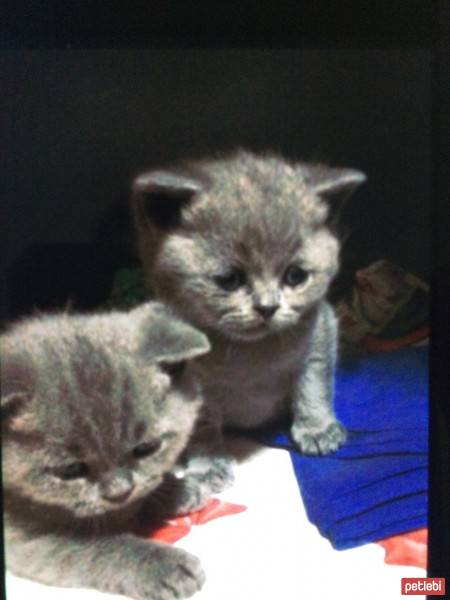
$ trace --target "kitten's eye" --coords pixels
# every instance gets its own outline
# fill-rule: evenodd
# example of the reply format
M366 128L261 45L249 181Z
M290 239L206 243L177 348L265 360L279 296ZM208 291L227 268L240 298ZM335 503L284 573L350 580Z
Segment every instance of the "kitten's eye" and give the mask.
M295 287L305 282L309 278L309 273L299 266L297 265L290 265L286 270L283 276L283 283L291 287Z
M235 291L244 284L246 279L243 271L236 269L234 269L224 275L218 275L214 277L215 283L225 291Z
M137 459L143 458L151 455L156 453L160 449L161 445L161 440L154 440L149 442L145 442L138 445L133 449L133 457Z
M75 479L82 478L87 476L89 472L89 468L87 464L82 462L74 462L64 467L60 468L55 471L55 474L59 477L64 480L70 480Z

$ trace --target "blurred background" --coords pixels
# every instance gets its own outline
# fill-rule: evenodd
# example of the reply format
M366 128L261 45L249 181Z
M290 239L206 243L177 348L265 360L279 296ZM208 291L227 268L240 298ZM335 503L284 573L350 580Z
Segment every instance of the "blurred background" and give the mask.
M74 307L87 310L102 303L109 295L116 267L135 264L128 217L128 195L132 176L138 169L169 163L183 157L198 157L243 146L254 151L272 149L294 159L313 160L362 169L369 180L351 199L343 216L351 234L343 250L343 267L338 283L344 291L355 270L384 257L428 282L429 274L431 188L431 51L425 47L382 48L235 48L71 49L9 50L1 54L2 101L4 156L0 166L3 192L2 208L7 228L2 238L2 285L0 299L2 319L14 318L38 308L62 307L70 300Z

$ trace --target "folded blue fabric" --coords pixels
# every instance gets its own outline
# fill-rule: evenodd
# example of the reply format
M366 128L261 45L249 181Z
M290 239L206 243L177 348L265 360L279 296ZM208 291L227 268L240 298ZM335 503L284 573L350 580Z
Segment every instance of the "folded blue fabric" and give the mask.
M349 430L349 438L345 445L333 455L321 457L305 457L296 451L286 432L263 431L258 434L258 439L270 445L289 449L308 517L336 549L345 549L415 529L427 526L428 446L428 347L417 347L347 361L340 365L336 377L335 404L337 416Z

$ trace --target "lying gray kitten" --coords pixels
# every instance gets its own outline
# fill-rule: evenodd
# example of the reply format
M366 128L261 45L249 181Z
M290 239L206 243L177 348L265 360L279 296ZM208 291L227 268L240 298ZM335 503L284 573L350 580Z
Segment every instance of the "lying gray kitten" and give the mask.
M289 163L276 156L257 156L241 150L227 158L183 165L178 168L141 173L134 181L132 201L140 254L147 282L158 298L163 299L188 321L208 334L213 349L199 367L205 390L207 412L202 417L203 438L187 465L187 472L213 492L230 479L230 469L221 447L221 426L257 427L288 414L292 417L291 436L302 453L312 455L327 454L336 450L346 439L345 429L336 419L333 409L333 375L336 357L337 323L332 309L325 299L329 285L338 270L339 243L334 228L340 201L366 179L359 171L302 163ZM219 458L204 458L212 454Z
M23 321L1 337L1 400L3 439L3 476L6 565L13 573L47 584L68 587L86 587L145 600L171 600L195 593L203 584L204 576L198 559L179 549L142 539L131 533L152 497L156 508L163 498L159 493L165 474L173 468L190 435L201 404L201 395L190 364L184 363L210 350L207 338L200 332L176 319L158 303L148 303L128 314L119 312L90 316L45 316Z

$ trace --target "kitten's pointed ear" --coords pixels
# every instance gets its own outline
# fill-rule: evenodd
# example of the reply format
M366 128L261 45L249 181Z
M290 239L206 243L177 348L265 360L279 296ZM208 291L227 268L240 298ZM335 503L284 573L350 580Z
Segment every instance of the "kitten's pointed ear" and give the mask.
M360 171L354 169L344 168L334 168L319 164L301 165L302 175L307 186L317 195L328 201L329 207L329 212L328 219L335 221L339 215L346 201L356 189L367 180L366 175Z
M1 377L0 381L1 391L1 420L3 424L7 423L11 424L13 420L17 417L32 396L34 381L34 370L32 365L26 356L4 348L2 344L1 369Z
M210 346L208 338L200 331L176 317L163 305L151 302L133 311L140 319L138 349L139 356L147 361L155 361L171 372L176 370L180 364L209 352Z
M194 196L202 191L205 183L195 176L175 171L156 170L143 173L136 177L133 183L132 190L133 202L139 219L149 222L159 228L165 229L175 227L179 224L182 208L192 200Z

